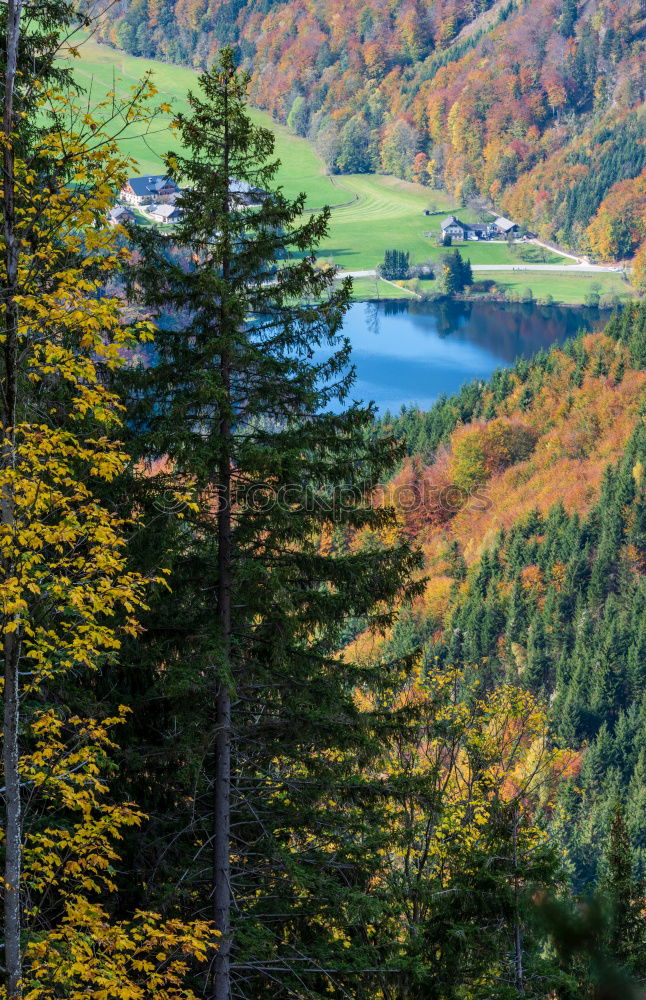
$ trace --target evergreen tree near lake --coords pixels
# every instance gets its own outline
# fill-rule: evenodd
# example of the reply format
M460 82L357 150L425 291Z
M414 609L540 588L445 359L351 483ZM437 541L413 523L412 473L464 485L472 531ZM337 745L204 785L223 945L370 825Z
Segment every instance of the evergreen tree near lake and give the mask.
M445 254L441 259L441 272L444 291L449 295L461 292L468 286L473 283L473 275L470 260L464 260L459 250L455 249L451 254Z
M200 94L189 94L189 111L176 119L184 153L167 156L168 174L183 185L183 218L170 239L146 229L132 230L138 263L130 273L130 295L163 321L156 339L154 364L130 373L132 443L139 460L157 463L158 474L138 484L151 521L133 552L145 567L169 552L173 593L159 595L146 624L146 641L133 647L122 690L130 688L139 753L125 779L153 817L152 853L139 855L151 896L160 905L170 891L188 912L212 917L222 936L202 993L213 1000L266 995L315 997L372 974L373 962L364 935L372 862L388 827L378 819L385 797L380 781L366 777L395 720L378 697L373 711L359 712L355 691L386 689L407 666L407 656L378 667L336 656L349 620L386 628L394 602L418 590L408 580L418 560L405 543L374 550L323 551L319 539L329 523L348 530L387 526L393 514L366 501L368 492L389 470L402 449L390 437L365 434L374 417L370 408L344 404L353 385L347 341L339 332L351 289L317 268L312 250L327 231L327 211L302 221L304 196L290 202L275 188L272 133L253 125L245 109L246 76L236 70L231 52L225 49L218 63L200 78ZM195 502L180 521L163 513L165 484L180 479L194 488Z
M407 450L429 456L461 422L493 420L514 387L528 410L555 358L545 352L441 402L428 414L407 413L376 426L371 409L350 404L353 372L341 326L350 291L317 268L313 251L326 230L327 212L303 221L303 204L275 192L271 134L252 125L244 107L246 81L227 50L176 121L184 153L168 157L167 170L185 188L183 222L172 236L133 229L128 303L160 321L151 365L120 370L124 346L138 350L112 288L123 246L104 218L127 165L100 123L80 115L85 132L38 145L28 72L53 80L57 7L51 4L22 49L7 45L6 80L19 68L18 102L5 108L2 241L2 457L3 807L1 997L170 1000L247 998L389 1000L617 999L634 995L627 978L644 980L644 876L646 869L646 590L646 441L643 420L604 478L598 502L583 517L558 504L545 513L532 512L488 540L476 565L457 542L446 542L451 605L444 619L420 616L419 564L389 507L372 505L371 487L384 481ZM646 359L646 307L615 316L605 332L621 346L621 364L578 339L564 348L572 390L589 376L620 382ZM456 466L460 479L480 481L485 456L477 441ZM126 118L146 120L145 86L119 106ZM555 892L566 916L548 933L538 924ZM161 567L170 569L170 590L160 583L146 609L141 602ZM595 885L599 901L577 910L565 877L582 896ZM585 450L595 415L586 413L572 448ZM471 267L451 254L451 277L467 285ZM122 429L133 457L131 475L123 475ZM516 457L532 454L533 440L515 435ZM128 400L127 424L121 429L116 384ZM410 483L422 488L422 461L414 461ZM19 3L9 0L8 22L19 28ZM19 159L32 149L30 179ZM118 721L123 752L109 734Z
M380 265L379 272L384 279L391 280L406 280L410 275L410 253L399 250L386 250L383 263Z

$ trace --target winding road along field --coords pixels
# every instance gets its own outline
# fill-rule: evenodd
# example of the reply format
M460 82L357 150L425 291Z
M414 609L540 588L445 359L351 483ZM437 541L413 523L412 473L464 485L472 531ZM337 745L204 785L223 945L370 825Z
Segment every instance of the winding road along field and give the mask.
M411 260L416 262L437 259L446 251L437 242L441 219L449 212L454 212L466 221L476 221L475 215L467 209L457 208L446 193L433 190L389 176L360 174L340 176L333 181L353 199L350 204L332 208L329 236L321 243L320 256L328 257L346 271L371 271L380 264L387 249L399 249L411 252ZM552 262L568 268L576 264L576 259L564 257L538 245L519 244L512 250L503 242L470 242L460 246L474 265L489 266L527 264ZM434 212L429 217L424 214L427 208Z
M556 264L502 264L494 265L486 263L484 264L472 264L472 271L477 272L531 272L564 273L571 275L575 273L594 274L622 274L622 267L607 265L582 264L571 266ZM348 276L357 278L372 277L377 276L377 270L340 271L340 277ZM468 249L464 252L469 255Z

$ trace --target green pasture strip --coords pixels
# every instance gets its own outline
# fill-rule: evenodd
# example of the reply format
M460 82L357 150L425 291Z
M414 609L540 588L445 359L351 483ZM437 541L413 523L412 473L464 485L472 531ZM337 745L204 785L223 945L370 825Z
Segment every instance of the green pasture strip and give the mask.
M437 243L441 221L449 213L458 214L465 221L476 221L475 215L467 209L456 208L449 195L389 176L368 174L340 176L339 182L357 197L350 205L332 209L329 236L320 244L320 257L331 259L346 270L372 269L382 262L386 249L398 249L410 252L412 262L436 260L448 251ZM570 264L568 259L533 245L515 244L511 249L504 243L468 241L454 244L473 264L511 264L525 262ZM428 216L423 213L431 206L435 212Z
M557 272L553 274L542 272L514 272L478 271L474 276L475 281L493 280L500 290L522 293L527 288L531 289L534 299L540 299L550 294L555 302L567 304L583 304L586 296L593 292L598 291L600 295L617 295L620 300L626 300L634 294L634 290L621 274L587 274L577 270L571 273Z
M356 301L361 301L375 299L406 299L411 300L415 297L406 289L374 277L375 278L354 278L353 283L352 298Z
M442 219L451 212L467 222L477 221L474 213L467 208L458 207L447 193L430 189L389 176L361 174L331 177L326 174L322 161L308 141L294 135L264 112L250 109L254 121L272 130L276 138L276 157L282 162L276 179L290 198L306 192L306 209L312 211L330 204L332 211L328 236L321 244L319 256L347 270L373 269L381 263L387 249L410 251L412 261L437 260L445 251L437 242ZM159 93L159 103L169 102L174 112L187 110L186 91L197 86L197 72L188 68L129 55L86 38L79 43L80 58L71 61L77 80L86 89L86 99L90 106L104 100L110 91L125 96L149 69ZM171 116L161 116L152 123L146 133L138 125L127 129L121 141L122 148L138 163L142 173L158 173L163 170L163 155L177 144L170 127ZM470 242L455 244L475 264L529 262L571 263L566 259L533 246Z

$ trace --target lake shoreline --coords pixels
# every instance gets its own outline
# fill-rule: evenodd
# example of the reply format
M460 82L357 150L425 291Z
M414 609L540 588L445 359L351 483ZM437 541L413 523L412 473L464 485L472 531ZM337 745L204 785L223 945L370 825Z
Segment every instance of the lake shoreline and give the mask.
M607 310L574 305L479 301L474 298L460 301L448 298L429 302L408 296L404 298L379 298L353 302L344 320L342 332L349 339L357 377L352 395L354 399L374 402L378 411L397 412L402 405L429 409L440 395L452 395L466 383L490 378L496 369L509 367L520 357L528 359L538 352L561 344L582 331L597 331L606 324L610 315Z
M501 294L477 293L470 295L444 295L440 294L430 297L417 295L413 293L402 295L385 293L381 295L362 295L353 297L353 303L371 303L376 304L387 301L394 302L416 302L428 305L448 303L488 303L501 306L516 305L530 305L549 308L555 306L571 309L594 309L600 313L610 315L617 309L623 308L626 304L625 300L613 305L603 305L595 306L582 302L545 301L538 298L524 299L510 299ZM404 286L402 292L408 291Z

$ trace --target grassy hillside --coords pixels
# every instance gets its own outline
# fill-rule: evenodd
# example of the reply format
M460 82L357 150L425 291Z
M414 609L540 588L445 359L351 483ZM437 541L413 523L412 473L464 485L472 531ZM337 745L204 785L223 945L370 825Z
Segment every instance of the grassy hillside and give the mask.
M102 100L107 92L114 89L119 93L126 93L147 71L152 70L160 100L170 103L174 111L186 110L186 92L197 87L197 74L194 70L131 56L85 38L78 46L80 58L71 61L76 76L92 100ZM250 110L256 123L272 129L276 138L276 156L281 162L278 180L290 197L294 197L304 190L308 197L307 208L317 209L326 204L334 205L347 200L346 192L334 185L327 174L324 166L308 141L296 136L261 111ZM161 169L162 157L173 145L175 140L170 128L170 116L161 116L145 135L135 130L122 140L122 145L138 163L142 173L157 173Z
M383 261L385 249L396 248L410 251L412 261L438 259L445 251L436 243L441 221L449 211L458 213L464 221L477 221L475 213L467 208L456 207L454 202L446 193L425 188L421 185L382 175L351 174L338 177L337 184L354 200L333 210L329 236L321 245L321 254L332 258L341 266L350 270L374 268ZM464 251L474 264L515 264L523 261L574 264L573 260L536 247L516 247L512 252L505 243L470 243L465 245ZM423 212L430 206L433 215L427 216Z
M207 0L191 5L183 0L119 0L109 8L102 30L104 38L128 51L199 66L207 64L222 44L234 44L252 75L252 101L315 142L330 169L351 174L379 170L432 185L437 181L453 196L487 199L544 236L606 258L629 258L646 239L646 160L643 73L644 48L643 11L639 0L530 0L477 0L471 4L455 0L358 0L350 5L339 0L276 0Z
M277 157L281 163L277 179L291 198L305 191L307 210L316 210L329 203L332 210L328 237L321 243L320 256L347 270L372 270L383 261L385 250L393 248L409 251L413 262L438 259L443 251L436 243L442 217L453 211L466 221L474 221L479 215L473 208L457 206L453 197L445 192L383 174L358 174L330 175L312 143L254 108L250 111L255 120L275 132ZM149 70L159 91L159 100L169 103L174 110L184 110L188 90L197 86L197 71L129 55L86 38L78 45L79 58L71 61L76 75L92 103L103 99L113 89L124 94ZM593 280L573 271L571 275L478 273L478 279L493 278L501 288L516 292L530 287L536 298L551 294L554 301L574 304L583 302ZM121 143L138 163L141 172L158 173L162 167L162 157L176 141L170 128L171 116L161 114L144 134L135 128L125 131ZM505 243L467 243L463 251L477 266L529 263L553 263L568 267L575 261L532 245L509 248ZM622 298L630 294L629 286L620 278L599 276L602 293L610 292ZM379 297L396 297L401 294L391 285L380 284ZM356 294L373 298L372 281L369 289L358 286Z
M329 237L321 244L321 254L348 270L374 269L383 259L385 250L394 246L410 251L414 261L437 258L441 252L436 240L441 220L449 211L459 212L466 222L477 218L472 210L456 207L455 200L445 193L389 176L359 174L330 177L322 160L308 140L297 136L262 112L251 109L254 120L273 131L276 138L276 157L282 162L277 179L291 198L305 191L309 210L321 209L326 203L332 207ZM110 90L126 93L147 71L152 71L160 101L168 102L176 111L185 109L187 90L197 87L197 73L193 70L148 59L134 57L86 38L78 46L80 58L72 61L76 76L92 101L101 101ZM160 172L163 154L175 143L168 116L160 116L145 134L133 129L121 140L123 146L138 163L141 172ZM569 264L569 259L532 247L510 251L506 244L468 245L468 253L474 264L514 264L524 259ZM423 214L430 206L433 216Z

